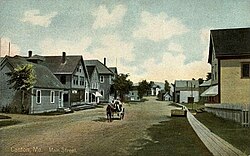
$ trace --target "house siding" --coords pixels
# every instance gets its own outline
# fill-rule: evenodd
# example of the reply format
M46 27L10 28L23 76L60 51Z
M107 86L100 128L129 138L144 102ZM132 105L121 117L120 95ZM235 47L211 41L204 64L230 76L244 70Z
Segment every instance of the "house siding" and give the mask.
M7 64L7 65L3 67L0 71L0 99L1 99L0 102L0 110L2 110L2 108L7 106L7 105L11 104L16 93L13 89L9 89L10 86L7 83L7 81L11 78L9 77L5 74L12 71L6 66L10 66Z
M97 71L95 67L95 70L94 70L90 80L91 84L90 88L91 86L91 89L95 89L99 90L100 86L100 84Z
M199 84L198 80L177 80L175 83L175 84L174 101L178 103L187 103L188 101L188 97L194 97L194 102L198 102L199 100Z
M100 90L103 90L104 92L103 98L102 96L100 99L100 101L103 102L109 102L111 100L110 97L111 99L110 95L111 79L111 75L107 75L101 74L100 73L99 78L102 76L104 77L104 81L102 84L100 81Z
M62 82L61 79L64 75L66 78L66 83L62 85L64 85L66 89L66 90L64 93L64 99L68 99L67 101L64 101L64 107L69 107L76 104L89 102L89 96L85 96L89 94L89 84L87 75L85 73L85 68L81 61L79 61L79 63L75 68L73 74L69 75L63 74L55 74L57 78L60 82ZM74 84L74 77L77 77L77 83ZM83 79L84 77L83 83L80 82L82 76ZM67 95L67 98L66 97Z
M215 85L218 84L219 74L218 67L219 65L218 60L215 56L215 54L214 49L212 55L211 70L211 85Z
M31 98L31 105L30 112L31 114L38 113L54 111L56 111L58 107L59 108L61 100L60 102L59 97L59 92L62 92L62 90L49 89L45 89L33 88L32 91L33 94ZM41 90L41 103L37 103L35 93L36 95L37 90ZM54 91L55 95L55 98L54 103L51 103L50 99L50 95L51 91Z
M194 97L194 102L198 102L199 100L199 91L180 91L180 103L188 103L188 97Z
M250 62L250 59L232 59L228 60L221 60L221 73L220 78L221 76L220 82L221 92L220 90L221 96L221 103L225 103L242 104L250 104L250 79L248 78L241 78L241 63L246 62Z
M133 91L129 91L129 92L128 99L129 97L128 101L140 101L139 95L138 94L138 90L131 90Z

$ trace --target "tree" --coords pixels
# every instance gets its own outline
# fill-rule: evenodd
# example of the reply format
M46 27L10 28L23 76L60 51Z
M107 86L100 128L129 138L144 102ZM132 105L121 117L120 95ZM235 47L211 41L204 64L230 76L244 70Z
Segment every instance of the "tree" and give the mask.
M151 88L151 84L153 83L149 83L145 80L141 80L143 81L139 82L138 90L138 94L141 99L145 94L147 94L147 93Z
M208 74L207 72L206 79L206 80L210 80L212 78L212 74L209 72Z
M25 111L24 100L24 96L25 92L29 91L33 86L36 82L36 77L34 73L33 66L32 64L28 64L20 66L19 66L15 68L12 72L6 73L6 74L11 78L7 81L8 85L13 85L9 87L11 88L9 89L20 90L22 95L21 98L21 103L22 113L26 113L23 111Z
M129 93L129 92L132 88L133 82L128 79L127 79L129 75L127 74L118 74L120 75L116 75L114 81L113 79L114 85L113 83L113 88L116 93L117 90L119 97L120 95L121 101L124 101L124 95Z
M168 93L170 92L170 88L169 83L166 79L165 81L165 85L164 88L165 92L169 92Z
M198 80L200 85L201 84L204 82L203 78L199 78Z

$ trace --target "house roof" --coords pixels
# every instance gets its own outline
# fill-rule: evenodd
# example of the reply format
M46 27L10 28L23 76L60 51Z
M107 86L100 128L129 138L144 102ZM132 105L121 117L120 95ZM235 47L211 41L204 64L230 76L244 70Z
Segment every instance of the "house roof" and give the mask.
M5 58L1 57L0 57L0 62Z
M201 96L206 97L210 96L214 96L218 95L218 85L214 85L216 86L212 86L208 88L208 89L201 94Z
M55 76L47 67L40 64L37 64L29 62L24 58L19 56L16 56L12 57L6 56L6 61L9 62L12 67L15 68L22 65L28 64L32 64L34 68L34 72L36 76L36 82L34 85L34 87L41 88L60 89L63 89L64 87L61 83Z
M212 86L211 85L211 79L206 81L204 81L201 85L200 83L200 87Z
M118 72L117 67L109 67L109 68L114 74L118 74Z
M62 63L62 56L44 56L45 60L44 61L45 65L55 74L73 74L79 62L81 61L82 57L81 55L78 55L74 56L66 56L66 60L65 63Z
M211 63L213 49L215 52L216 58L231 57L239 57L250 56L250 28L236 28L234 29L223 29L211 30L210 33L210 38L209 55L208 62Z
M176 80L175 83L175 87L178 88L176 87L181 88L186 88L191 87L192 84L192 87L197 88L199 87L199 81L197 80Z
M95 65L99 74L108 74L113 75L113 72L111 70L98 60L85 60L86 65L88 66Z
M89 76L91 77L94 71L95 67L96 66L91 66L93 65L89 66L86 66L88 73Z

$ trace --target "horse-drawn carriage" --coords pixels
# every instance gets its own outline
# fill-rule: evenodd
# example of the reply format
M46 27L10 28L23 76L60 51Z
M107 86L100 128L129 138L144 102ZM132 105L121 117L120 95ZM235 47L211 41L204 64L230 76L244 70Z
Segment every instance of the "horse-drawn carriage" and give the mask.
M125 108L123 107L121 102L118 100L115 101L109 104L108 105L106 109L107 117L107 119L110 121L114 118L115 114L118 118L118 119L122 120L124 117L125 112Z

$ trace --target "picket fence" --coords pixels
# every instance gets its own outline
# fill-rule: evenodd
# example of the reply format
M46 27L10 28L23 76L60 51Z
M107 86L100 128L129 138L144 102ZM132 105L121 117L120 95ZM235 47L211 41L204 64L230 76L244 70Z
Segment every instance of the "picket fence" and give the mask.
M236 122L241 123L241 125L245 127L249 127L250 125L250 112L249 114L250 109L250 105L246 105L232 104L205 104L205 110L208 112L210 112L216 115L216 116L231 120L235 121Z

